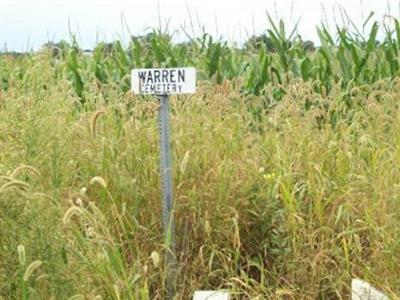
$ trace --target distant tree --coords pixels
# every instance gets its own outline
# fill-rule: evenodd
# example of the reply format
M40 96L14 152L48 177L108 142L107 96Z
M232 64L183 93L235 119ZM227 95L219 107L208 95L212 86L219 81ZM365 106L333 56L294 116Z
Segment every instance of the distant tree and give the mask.
M252 48L255 49L260 49L262 44L264 44L267 50L272 52L273 51L277 50L276 49L270 37L269 37L265 34L261 34L263 35L256 36L252 36L246 41L245 46L246 49Z
M97 46L101 48L102 48L103 53L107 55L108 55L112 54L114 47L115 49L115 42L116 44L115 40L114 42L102 42Z
M50 41L42 45L41 49L50 51L53 57L58 57L62 55L64 51L70 47L69 43L64 40L60 40L60 41L56 43L52 41Z
M314 42L310 41L311 40L307 40L303 42L303 46L305 51L310 52L314 52L316 49Z

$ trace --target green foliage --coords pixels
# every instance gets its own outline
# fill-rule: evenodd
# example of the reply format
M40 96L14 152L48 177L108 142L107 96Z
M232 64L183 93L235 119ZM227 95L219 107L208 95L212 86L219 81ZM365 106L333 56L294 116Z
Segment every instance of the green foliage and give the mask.
M161 219L157 110L158 102L129 93L129 73L132 68L194 66L198 69L198 92L190 97L171 97L174 189L177 242L177 299L188 299L196 289L229 289L240 299L345 299L350 297L350 279L356 277L366 279L395 299L400 295L399 171L400 155L400 93L399 68L400 26L398 20L391 20L393 28L373 22L371 14L364 25L368 30L338 28L333 35L323 26L317 29L321 45L315 48L300 39L295 28L288 30L282 22L271 21L270 29L260 38L254 37L243 47L234 47L207 34L182 43L174 43L171 36L157 31L131 38L128 42L99 43L89 56L75 41L47 45L41 51L27 55L1 54L0 63L0 299L165 299L165 276L163 234ZM386 36L380 43L377 38L382 27Z
M246 82L243 92L260 95L269 83L287 85L291 78L298 77L304 80L318 81L329 90L333 82L339 82L345 86L352 82L359 85L372 83L381 79L392 78L398 74L400 66L398 61L400 29L399 20L392 20L393 29L387 24L380 28L379 24L372 21L372 13L363 25L363 30L370 28L369 35L363 36L358 28L350 29L337 27L335 36L331 34L324 25L316 29L320 39L320 47L315 47L311 41L303 41L297 33L297 25L289 32L282 21L275 23L269 15L270 29L258 37L252 36L242 48L233 47L222 41L213 39L208 33L184 43L172 43L172 36L158 31L154 31L144 36L133 36L126 47L119 40L109 44L99 43L95 48L91 56L83 57L83 53L74 38L71 46L65 42L45 46L53 51L55 63L60 66L58 70L61 77L67 72L76 94L84 101L85 82L95 76L100 84L112 82L123 92L129 91L129 72L133 68L196 66L200 79L209 80L218 84L234 78L243 78ZM381 43L376 39L382 27L384 31L384 39ZM3 77L3 85L7 87L7 79Z
M53 63L57 66L55 77L61 79L66 73L77 96L84 102L85 91L89 88L85 83L92 80L93 76L98 80L99 84L112 83L122 92L129 91L129 73L132 68L194 66L198 70L199 78L219 84L234 78L241 78L247 82L242 92L258 95L271 83L287 85L292 78L300 78L306 81L318 81L329 93L332 83L339 83L345 86L353 82L359 85L370 84L382 79L392 78L398 75L400 67L399 57L400 45L400 27L398 19L392 19L382 25L372 19L374 14L370 14L360 30L349 19L352 28L337 28L334 35L323 25L317 28L320 46L316 47L311 41L303 41L297 31L297 24L289 31L282 21L276 22L268 15L270 27L263 35L250 37L243 47L230 46L227 42L215 39L207 34L194 38L189 38L189 42L173 43L173 36L157 30L143 36L132 36L125 46L120 40L108 44L100 42L94 49L92 55L86 56L73 37L71 44L64 41L57 43L47 43L43 48L51 50ZM1 81L3 88L8 88L9 74L14 70L4 70ZM378 41L378 36L383 36L383 40ZM367 34L361 34L368 30Z

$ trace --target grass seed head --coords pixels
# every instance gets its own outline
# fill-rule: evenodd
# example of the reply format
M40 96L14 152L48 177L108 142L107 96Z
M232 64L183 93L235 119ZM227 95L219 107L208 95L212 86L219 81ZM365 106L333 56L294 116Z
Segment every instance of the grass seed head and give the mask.
M63 220L63 224L66 224L70 222L71 218L75 215L81 215L83 213L81 209L80 208L76 206L73 206L69 208L64 215Z
M28 281L31 276L32 276L33 272L37 269L42 265L42 261L38 260L32 262L27 268L24 274L23 279L24 281Z
M105 113L105 110L103 109L95 112L91 118L90 123L91 133L94 138L96 135L96 126L98 117Z
M103 178L99 176L97 176L93 177L90 181L90 185L97 184L98 184L104 188L108 188L107 187L106 181Z
M180 170L181 174L184 174L186 169L187 165L190 155L190 151L187 151L184 156L180 165Z
M13 181L8 182L0 187L0 195L4 193L7 189L14 187L20 188L21 190L25 190L29 188L30 187L29 184L26 183L22 181L17 180L13 180Z
M152 252L150 257L153 263L153 265L156 269L159 265L160 261L160 257L158 253L159 252L154 251Z
M207 220L206 219L204 226L205 231L207 236L210 236L211 234L211 226L209 221Z
M17 168L11 173L10 177L15 178L23 171L28 171L37 176L40 176L40 172L32 166L26 165L23 164Z
M26 261L25 248L23 245L18 245L17 250L18 254L18 258L19 262L21 265L25 265Z

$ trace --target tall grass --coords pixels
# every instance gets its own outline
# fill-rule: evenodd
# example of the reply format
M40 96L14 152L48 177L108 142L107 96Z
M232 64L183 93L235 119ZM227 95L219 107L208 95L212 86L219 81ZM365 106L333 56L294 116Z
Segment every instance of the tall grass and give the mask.
M302 42L290 34L280 22L267 33L275 48L272 52L265 44L252 44L246 49L236 49L207 35L184 44L173 44L169 36L156 33L132 40L126 49L118 42L112 45L99 44L91 57L85 56L76 44L61 44L59 54L43 51L22 57L1 56L2 88L0 95L0 297L7 299L161 299L165 297L160 192L157 115L158 105L152 98L135 96L128 92L130 67L195 65L199 71L198 93L189 97L171 97L171 106L177 247L177 299L189 299L196 289L228 289L239 299L348 299L351 278L360 277L369 281L397 300L400 294L399 178L400 124L400 82L397 76L398 38L387 27L385 41L376 43L377 24L372 25L371 34L366 39L339 28L335 38L323 27L319 30L322 45L314 51L305 50Z

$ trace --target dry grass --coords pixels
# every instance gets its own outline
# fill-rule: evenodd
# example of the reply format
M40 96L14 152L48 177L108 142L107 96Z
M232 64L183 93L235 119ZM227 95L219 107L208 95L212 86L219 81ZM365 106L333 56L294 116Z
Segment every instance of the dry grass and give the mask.
M400 81L392 80L357 88L347 93L337 86L326 96L315 93L311 83L293 81L283 99L268 111L254 115L258 107L264 107L264 97L241 96L238 88L229 88L229 83L216 87L201 82L198 94L188 97L173 97L171 101L178 270L178 299L189 299L194 290L227 288L243 299L348 299L351 277L360 277L369 281L396 300L400 294L400 233L398 229L400 213L399 191L400 129ZM156 101L121 94L111 84L90 90L84 106L80 105L68 82L58 82L51 76L52 68L45 56L36 55L27 75L23 80L13 82L0 96L0 296L6 299L162 299L164 275L159 183L157 109Z

